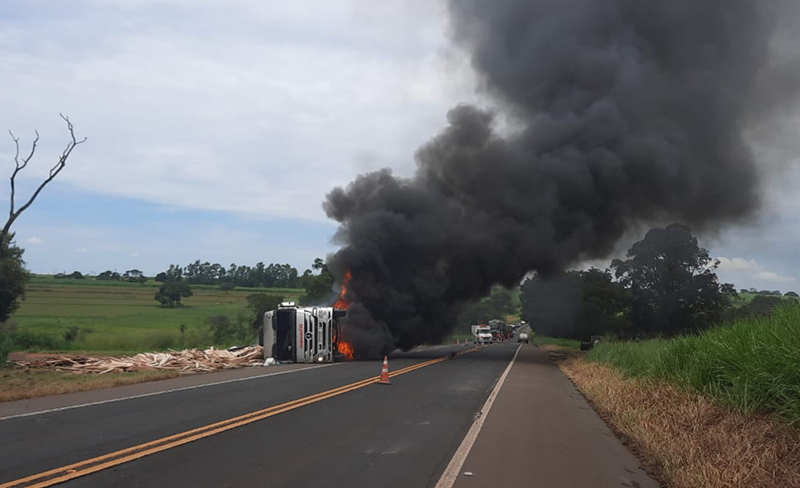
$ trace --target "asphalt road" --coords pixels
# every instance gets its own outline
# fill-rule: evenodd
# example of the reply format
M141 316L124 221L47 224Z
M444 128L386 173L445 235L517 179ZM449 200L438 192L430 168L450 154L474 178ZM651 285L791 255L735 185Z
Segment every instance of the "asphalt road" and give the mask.
M414 370L393 378L390 386L370 384L281 413L111 467L59 484L68 487L190 486L195 487L245 486L350 487L434 487L496 382L514 354L517 344L506 342ZM0 486L11 481L288 402L324 392L376 376L380 371L380 362L350 362L317 369L296 369L287 373L122 400L19 417L10 408L26 414L46 408L63 408L47 398L5 408L6 419L0 421ZM435 348L391 357L390 370L395 371L468 348L461 346ZM208 375L198 381L216 382L215 375ZM78 397L91 402L91 396Z

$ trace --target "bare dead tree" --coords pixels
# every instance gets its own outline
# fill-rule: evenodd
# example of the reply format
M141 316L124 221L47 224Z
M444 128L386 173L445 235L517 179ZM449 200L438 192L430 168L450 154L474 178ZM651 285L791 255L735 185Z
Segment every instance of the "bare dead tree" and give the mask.
M73 124L67 116L60 114L61 118L66 122L70 135L70 140L55 164L49 171L49 175L38 187L26 202L17 209L16 204L16 178L19 173L26 168L28 164L35 154L40 137L38 131L35 131L36 136L27 155L21 157L19 138L9 131L16 148L14 160L15 168L10 178L11 191L9 216L7 221L0 232L0 243L4 243L11 233L11 226L21 214L31 206L41 192L64 168L68 159L75 147L85 142L87 138L79 140L75 136ZM0 246L0 256L2 256L3 246Z

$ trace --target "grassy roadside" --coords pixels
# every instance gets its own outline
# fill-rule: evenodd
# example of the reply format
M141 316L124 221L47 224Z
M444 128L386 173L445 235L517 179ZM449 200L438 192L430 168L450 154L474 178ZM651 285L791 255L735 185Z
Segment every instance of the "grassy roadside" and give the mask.
M172 378L179 376L178 371L161 371L110 373L102 375L75 374L50 370L40 370L11 367L0 368L0 402L5 402L45 396L114 387Z
M588 360L617 368L626 376L662 380L690 391L706 395L743 413L760 413L775 414L790 423L800 426L800 320L800 305L778 308L772 317L744 319L729 325L712 329L700 335L667 340L658 340L635 343L603 343L586 356Z
M638 454L647 469L665 486L673 488L757 488L800 487L800 431L783 422L777 422L766 415L746 414L718 405L713 398L690 391L667 382L645 378L627 378L615 368L573 357L559 364L597 411L627 445Z
M640 457L665 486L681 488L782 487L800 487L800 351L797 346L800 336L800 305L777 309L772 317L741 320L692 337L625 343L602 343L589 353L578 355L559 355L559 365L612 428Z

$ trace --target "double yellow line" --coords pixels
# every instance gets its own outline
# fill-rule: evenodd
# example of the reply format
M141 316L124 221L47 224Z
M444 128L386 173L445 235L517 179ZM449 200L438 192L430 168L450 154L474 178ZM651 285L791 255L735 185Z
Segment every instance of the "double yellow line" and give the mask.
M326 391L222 421L138 445L16 480L0 484L0 488L44 488L100 471L223 432L349 392L379 382L377 376ZM391 378L450 359L478 349L469 349L407 367L390 373Z

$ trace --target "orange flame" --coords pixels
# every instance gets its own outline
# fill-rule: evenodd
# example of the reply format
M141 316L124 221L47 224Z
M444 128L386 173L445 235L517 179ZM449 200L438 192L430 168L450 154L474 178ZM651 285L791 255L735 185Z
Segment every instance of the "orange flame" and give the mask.
M351 272L348 270L345 274L340 295L336 302L333 304L333 308L343 310L347 310L350 305L350 301L347 297L348 289L352 276ZM347 360L354 360L355 351L352 344L344 340L339 335L338 340L338 351L344 355Z
M344 355L347 360L353 360L355 352L353 346L349 343L341 340L338 344L338 351Z
M333 308L346 310L350 307L350 302L347 298L349 284L351 280L352 276L351 272L348 270L345 275L340 295L336 302L333 304Z

